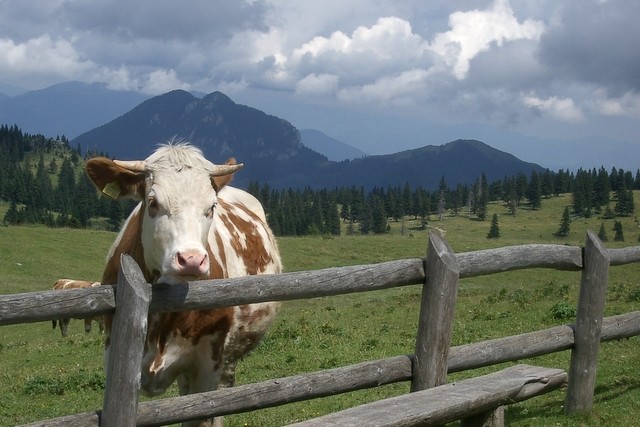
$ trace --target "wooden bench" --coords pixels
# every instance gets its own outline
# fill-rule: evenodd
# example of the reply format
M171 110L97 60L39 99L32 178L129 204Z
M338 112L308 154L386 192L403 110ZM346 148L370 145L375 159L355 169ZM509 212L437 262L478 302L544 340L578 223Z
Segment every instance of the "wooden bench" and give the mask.
M567 374L564 370L526 365L517 365L497 372L436 387L366 404L294 424L299 427L332 426L393 426L438 425L464 419L463 425L486 425L488 420L491 425L504 425L503 411L495 411L505 405L525 400L559 388L567 383Z

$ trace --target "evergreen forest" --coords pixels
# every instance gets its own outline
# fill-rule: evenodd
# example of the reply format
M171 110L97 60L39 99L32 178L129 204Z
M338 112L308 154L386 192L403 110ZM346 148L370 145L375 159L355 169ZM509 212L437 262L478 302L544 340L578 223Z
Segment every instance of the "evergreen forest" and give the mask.
M615 168L608 171L602 168L588 169L533 172L528 176L522 173L489 182L483 173L472 183L449 183L442 177L437 188L425 188L418 182L408 182L401 186L376 187L369 189L354 186L328 189L271 188L267 183L251 182L247 190L261 201L267 213L269 222L276 235L285 236L359 234L382 234L388 232L390 221L402 222L407 218L418 219L425 228L431 219L441 219L446 215L464 215L474 221L488 221L487 204L491 202L504 203L511 215L517 215L519 209L539 210L546 199L567 193L572 193L571 216L576 217L600 216L605 219L634 215L633 190L640 190L640 170L633 172ZM1 221L6 225L41 224L52 227L94 228L117 230L135 205L134 201L116 201L100 196L83 171L84 160L93 156L109 154L89 151L83 153L80 146L72 148L65 136L52 138L24 133L16 126L2 125L0 129L0 202L10 205Z

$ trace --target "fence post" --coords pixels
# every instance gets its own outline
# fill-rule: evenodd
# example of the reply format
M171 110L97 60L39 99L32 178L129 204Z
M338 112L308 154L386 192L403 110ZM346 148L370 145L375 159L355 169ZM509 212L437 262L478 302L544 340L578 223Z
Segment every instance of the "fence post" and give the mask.
M104 400L100 423L102 427L135 426L140 385L142 354L147 328L147 320L150 295L150 287L147 283L139 267L129 255L122 255L116 291L116 307L111 331Z
M597 236L592 231L588 231L584 251L580 290L574 330L574 346L572 350L567 393L565 405L565 413L569 414L590 411L593 403L598 355L608 280L608 274L610 262L608 251Z
M423 287L416 341L415 361L413 367L411 391L418 391L444 384L446 380L449 352L451 343L455 304L457 296L459 269L457 258L448 244L440 235L430 231L425 270L425 283Z

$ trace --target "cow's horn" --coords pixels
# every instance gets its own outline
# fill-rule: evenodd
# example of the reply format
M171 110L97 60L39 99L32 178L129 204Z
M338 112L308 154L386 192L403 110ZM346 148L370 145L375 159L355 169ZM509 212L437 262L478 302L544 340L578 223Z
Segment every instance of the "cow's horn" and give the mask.
M146 171L145 161L131 161L113 160L113 162L119 166L134 172L142 172Z
M231 165L223 164L225 165L220 165L214 164L210 174L213 176L222 176L231 174L242 168L245 165L241 163L239 164Z

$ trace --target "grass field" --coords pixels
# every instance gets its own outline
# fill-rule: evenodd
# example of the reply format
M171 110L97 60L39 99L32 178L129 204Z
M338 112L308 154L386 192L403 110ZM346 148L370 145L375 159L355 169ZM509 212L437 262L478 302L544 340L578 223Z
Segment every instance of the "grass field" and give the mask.
M261 347L239 365L237 383L242 384L413 352L421 289L418 285L397 289L285 303L278 319ZM68 338L63 338L46 323L0 327L0 427L101 408L104 382L102 367L102 339L96 331L85 335L81 321L71 321ZM573 220L568 238L558 239L552 235L558 229L562 211L571 201L568 195L543 201L543 209L535 212L521 209L514 218L499 204L490 204L490 215L498 212L502 238L486 240L490 223L470 220L463 216L430 221L428 230L420 230L414 222L406 220L403 235L400 223L392 223L391 233L383 236L344 236L333 238L280 238L279 242L287 272L425 256L429 229L438 228L456 252L528 243L556 243L583 246L586 229L599 230L601 220L597 218ZM570 323L577 298L580 273L535 269L461 280L452 345L463 344ZM51 229L40 227L2 227L0 231L0 294L50 289L57 278L68 277L95 280L100 278L103 261L115 233L84 230ZM636 416L640 411L640 358L639 337L603 344L600 352L594 410L588 415L569 417L563 415L564 390L507 407L506 424L518 426L581 426L640 425ZM227 426L276 426L408 391L408 384L400 384L226 417ZM640 309L640 264L611 267L606 316ZM640 233L634 218L622 218L625 242L606 242L607 247L637 246ZM570 353L564 352L523 361L529 363L568 369ZM497 369L494 367L452 375L451 380ZM604 222L610 241L613 237L613 220Z

